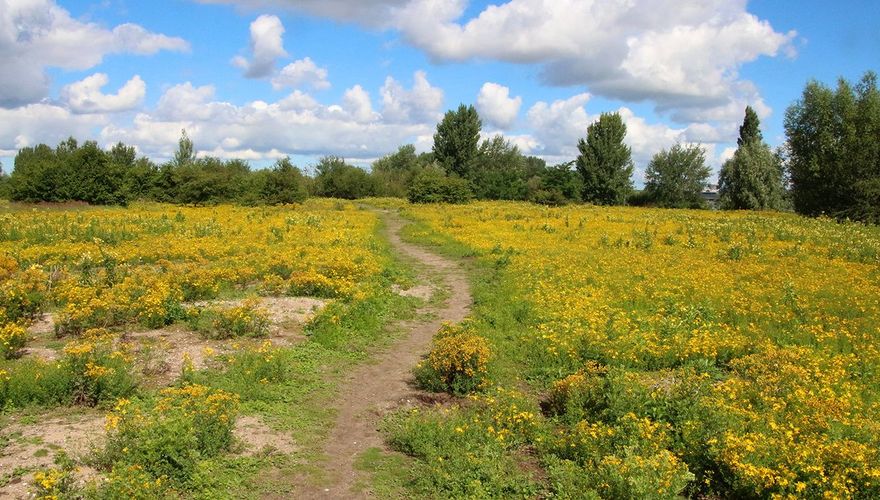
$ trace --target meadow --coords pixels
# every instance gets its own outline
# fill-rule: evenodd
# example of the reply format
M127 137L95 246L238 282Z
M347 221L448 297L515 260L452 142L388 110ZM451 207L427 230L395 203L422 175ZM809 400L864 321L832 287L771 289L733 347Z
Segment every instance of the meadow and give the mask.
M484 340L485 352L459 347L467 359L489 358L479 376L481 389L452 408L405 411L386 421L386 434L396 449L416 458L416 473L400 485L437 496L650 498L701 497L772 498L876 498L880 493L880 233L876 227L775 213L720 212L574 206L554 208L519 203L481 202L460 206L396 206L417 224L410 228L409 238L472 261L475 284L475 313L461 328ZM441 353L450 347L438 339L434 350Z
M338 377L352 364L365 358L367 346L384 343L386 319L411 309L412 301L390 293L391 284L406 283L407 277L378 234L381 224L376 214L343 201L311 200L302 205L272 208L200 207L142 204L122 208L3 206L0 210L0 436L0 495L23 495L29 490L41 498L194 496L199 497L237 496L236 491L287 491L299 477L316 475L302 467L316 453L333 415L332 403ZM90 443L74 456L65 449L70 440ZM259 476L281 470L284 480L268 481Z
M412 377L424 392L440 393L386 415L381 426L389 451L372 449L356 462L374 496L409 498L877 498L880 492L880 231L876 227L769 212L725 212L579 206L550 207L518 202L475 202L463 205L414 205L388 198L360 203L315 199L284 207L182 207L149 203L123 208L0 206L0 490L0 494L33 493L42 498L203 498L293 495L323 482L322 453L344 376L400 335L390 326L412 316L423 300L394 293L414 284L414 270L387 245L378 207L405 217L404 238L462 262L470 278L474 304L465 322L441 328ZM51 429L93 440L91 448L75 453L46 436Z

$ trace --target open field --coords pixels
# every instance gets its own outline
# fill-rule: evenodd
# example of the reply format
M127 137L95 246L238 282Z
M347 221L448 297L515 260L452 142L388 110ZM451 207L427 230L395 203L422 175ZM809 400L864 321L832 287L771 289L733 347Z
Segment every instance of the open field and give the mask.
M336 409L332 405L340 378L372 348L388 343L387 321L408 315L419 300L398 295L413 285L410 273L395 260L379 232L382 225L376 214L344 202L314 200L294 208L188 208L154 204L105 209L82 207L4 207L0 215L2 351L0 364L0 496L24 497L29 490L48 496L87 492L94 498L136 495L249 496L253 491L277 495L322 476L307 466L318 457Z
M474 256L475 310L469 327L490 342L489 390L455 410L430 410L397 416L388 423L388 435L395 447L419 458L411 487L444 495L537 496L628 498L690 496L875 498L880 492L880 232L876 228L769 213L729 213L581 207L549 208L517 203L486 202L452 207L400 206L418 225L410 231L411 239L436 245L450 255Z
M118 208L4 206L0 218L0 409L0 496L161 497L343 496L469 498L877 497L880 491L880 233L877 228L777 214L570 206L553 209L525 203L480 202L463 205L411 205L387 198L356 203L321 200L280 208L192 208L155 204ZM468 314L459 325L440 326L431 347L429 335L444 321Z

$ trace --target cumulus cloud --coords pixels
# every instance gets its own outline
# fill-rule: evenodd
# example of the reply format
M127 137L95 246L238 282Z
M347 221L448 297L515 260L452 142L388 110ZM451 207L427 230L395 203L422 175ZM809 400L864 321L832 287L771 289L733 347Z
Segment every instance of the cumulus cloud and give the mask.
M460 22L468 5L466 1L412 0L395 11L394 23L408 41L436 59L458 61L486 59L543 65L543 79L552 85L585 85L594 93L627 101L652 100L661 108L725 106L741 89L737 71L741 65L762 56L771 56L790 51L794 33L779 33L768 23L747 12L744 0L622 0L605 2L576 0L512 0L499 5L490 5L468 21Z
M431 85L424 71L418 71L414 73L412 90L407 90L393 78L389 76L380 91L383 105L382 112L383 116L386 121L397 123L408 123L415 122L434 123L441 119L444 93L441 89Z
M12 109L0 108L0 150L10 153L12 157L21 148L42 143L54 145L70 136L82 138L93 136L94 129L107 123L109 118L105 115L95 114L76 114L64 107L55 104L41 103L35 103Z
M317 90L325 89L330 87L329 81L327 80L328 72L325 68L318 67L311 58L307 57L289 64L282 69L277 75L272 78L272 86L277 90L287 87L296 88L305 86L309 86Z
M502 129L508 129L515 121L518 115L522 102L522 98L518 96L512 99L509 94L509 88L495 83L487 82L482 87L477 97L476 108L480 114L480 116L490 124Z
M337 154L352 158L374 158L395 150L399 145L431 137L435 124L391 122L373 109L369 93L358 85L347 90L339 104L323 105L310 96L298 90L273 103L254 101L239 105L216 99L213 86L194 86L189 82L166 89L154 110L137 114L130 124L109 123L100 132L102 143L110 144L119 141L137 145L145 154L164 159L172 155L182 128L187 130L202 154L250 159L272 159L285 154L322 155Z
M189 44L183 39L150 32L141 26L133 24L123 24L109 30L96 24L83 22L72 18L69 12L51 0L0 0L0 58L5 64L0 73L0 107L14 107L36 102L47 96L50 82L45 68L52 67L74 70L85 70L100 64L105 55L119 53L150 55L162 50L181 51L189 50Z
M61 98L71 110L77 113L111 113L125 111L136 108L143 102L146 91L146 84L137 74L121 87L116 94L104 94L100 90L110 82L106 73L96 73L80 81L67 85L61 90Z
M761 100L753 86L739 77L739 67L761 57L792 56L795 32L782 32L747 11L747 0L512 0L487 6L467 18L471 6L469 0L370 0L353 3L346 0L199 0L205 3L228 3L250 8L282 8L399 31L404 39L438 61L490 60L539 65L544 82L559 86L582 85L595 94L630 102L651 100L660 112L671 111L671 118L682 123L716 115L732 116L731 108L741 114L743 102L755 103Z
M249 60L242 56L236 56L232 61L233 65L241 69L247 78L265 78L274 73L276 60L287 55L283 47L283 35L285 30L281 21L276 15L261 15L250 24L250 43L251 59Z

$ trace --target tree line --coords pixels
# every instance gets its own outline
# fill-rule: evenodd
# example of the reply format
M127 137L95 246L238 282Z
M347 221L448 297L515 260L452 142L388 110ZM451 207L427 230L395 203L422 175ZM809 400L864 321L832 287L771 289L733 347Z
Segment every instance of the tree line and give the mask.
M310 195L352 199L370 196L406 197L413 202L463 202L473 199L524 200L547 204L584 202L601 205L644 205L665 207L698 208L706 206L702 195L711 172L700 144L677 144L656 153L646 167L644 190L634 190L632 150L625 144L626 126L619 113L604 113L586 129L586 136L579 140L577 159L550 167L542 159L526 155L501 135L481 140L482 121L474 107L463 105L446 113L437 126L432 151L419 154L411 144L374 162L370 172L347 163L341 157L322 157L307 176L287 158L280 159L269 169L251 169L247 162L209 157L197 158L193 144L184 130L173 158L161 165L138 155L133 147L120 143L105 151L92 141L79 144L72 137L53 148L43 144L19 150L11 176L3 176L1 188L12 201L83 201L94 204L123 204L135 199L187 204L239 203L244 204L279 204L300 202ZM813 80L806 85L801 98L788 108L785 119L786 143L774 152L763 139L757 113L747 106L734 155L722 165L719 175L719 208L732 209L781 210L792 208L799 213L880 222L880 94L875 73L868 71L856 85L840 79L835 90Z

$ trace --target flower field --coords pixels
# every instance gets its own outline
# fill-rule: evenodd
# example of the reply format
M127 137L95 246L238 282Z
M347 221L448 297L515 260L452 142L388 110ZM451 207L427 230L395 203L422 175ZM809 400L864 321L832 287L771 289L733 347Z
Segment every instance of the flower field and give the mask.
M880 232L877 228L771 213L728 213L627 208L570 207L550 208L518 203L483 202L460 206L398 206L420 225L410 233L414 240L446 245L447 250L476 256L491 281L478 295L474 326L490 343L495 384L511 392L528 387L529 398L488 398L450 412L420 411L392 424L390 433L394 446L423 461L429 488L443 488L450 494L624 498L670 498L678 495L759 498L875 498L880 496ZM488 416L511 411L511 407L539 415L526 425L484 425ZM522 474L523 454L535 458L546 476ZM427 437L426 425L445 430ZM518 464L505 469L499 455Z
M24 418L35 423L74 407L107 414L107 443L88 457L58 460L55 468L34 471L18 463L0 472L0 497L15 478L35 471L32 493L44 498L74 498L84 494L72 471L84 463L101 471L103 477L86 496L151 498L159 491L172 497L187 491L211 491L201 478L206 462L217 469L217 460L234 447L233 431L239 410L281 421L285 415L273 412L273 403L289 405L306 395L285 396L296 378L296 391L313 391L311 406L319 405L328 382L319 380L314 362L331 366L352 360L347 345L336 349L328 338L351 330L349 311L381 302L377 297L388 286L376 284L390 262L377 234L379 219L374 213L343 202L314 199L302 205L270 208L196 207L144 204L123 208L0 207L0 417L11 423L34 411L45 416ZM283 305L287 297L317 297L308 303L330 303L324 315L296 328L313 328L317 344L308 343L301 332L299 344L273 346L269 333L288 328L288 324L275 324L260 302L268 297ZM155 377L155 345L193 340L202 365L195 366L188 350L181 360L157 360L161 364L181 367L169 377ZM6 447L22 440L0 429L0 462ZM324 412L295 421L313 432ZM346 334L356 350L357 335Z

